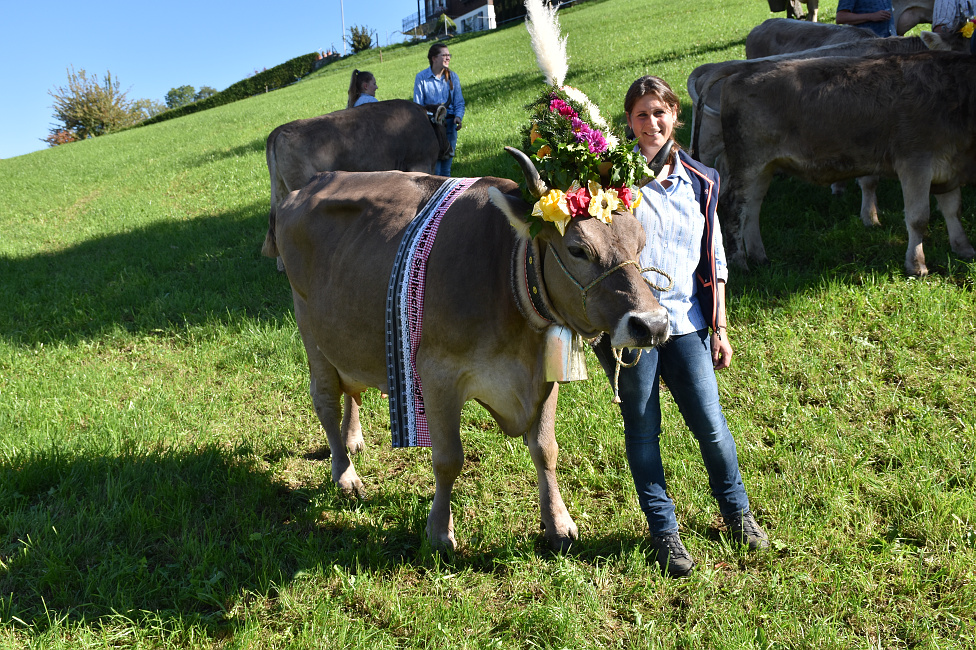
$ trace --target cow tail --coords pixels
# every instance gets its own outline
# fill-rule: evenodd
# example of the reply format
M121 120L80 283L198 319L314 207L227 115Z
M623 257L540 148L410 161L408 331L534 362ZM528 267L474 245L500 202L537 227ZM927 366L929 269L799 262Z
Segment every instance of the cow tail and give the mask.
M277 133L273 132L269 138L266 148L266 156L270 179L271 186L269 220L269 226L267 234L261 250L262 255L269 257L275 258L279 257L275 234L276 220L277 195L276 188L277 173L274 149Z

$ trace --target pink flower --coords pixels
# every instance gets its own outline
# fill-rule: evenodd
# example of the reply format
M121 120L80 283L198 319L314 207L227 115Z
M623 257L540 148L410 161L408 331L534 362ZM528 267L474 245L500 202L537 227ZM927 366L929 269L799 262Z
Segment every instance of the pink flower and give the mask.
M553 98L550 104L550 111L561 115L568 118L572 118L577 117L577 114L573 108L566 102L558 98Z

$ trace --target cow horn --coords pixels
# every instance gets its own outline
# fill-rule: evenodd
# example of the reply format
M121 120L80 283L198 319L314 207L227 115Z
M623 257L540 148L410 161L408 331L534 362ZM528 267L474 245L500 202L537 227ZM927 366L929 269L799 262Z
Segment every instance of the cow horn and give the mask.
M545 195L548 191L547 187L540 177L538 171L525 153L520 150L506 145L505 150L516 159L525 177L529 192L537 199Z

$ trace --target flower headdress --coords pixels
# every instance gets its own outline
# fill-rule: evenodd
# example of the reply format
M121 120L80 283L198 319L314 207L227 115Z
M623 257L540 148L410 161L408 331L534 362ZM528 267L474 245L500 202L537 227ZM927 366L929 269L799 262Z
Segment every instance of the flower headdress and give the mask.
M614 210L635 208L641 198L636 186L646 177L654 177L642 154L634 151L633 143L623 141L602 117L598 109L581 90L562 84L567 68L564 38L559 38L559 27L554 8L546 8L540 0L525 0L528 14L527 26L539 66L546 77L547 87L531 108L533 118L525 130L523 147L548 190L534 205L532 217L553 223L562 235L572 217L593 216L609 224ZM537 221L530 232L534 235L541 229L542 223Z
M963 25L959 30L966 39L973 37L974 30L976 30L976 16L967 18Z

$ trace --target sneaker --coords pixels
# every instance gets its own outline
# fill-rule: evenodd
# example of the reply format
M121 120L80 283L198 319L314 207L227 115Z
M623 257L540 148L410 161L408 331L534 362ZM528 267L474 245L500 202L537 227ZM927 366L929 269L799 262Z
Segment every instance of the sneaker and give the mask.
M751 511L732 515L722 515L727 529L727 535L735 542L748 547L749 550L766 549L770 547L768 535L758 523Z
M683 544L678 533L674 532L658 536L650 536L650 543L656 552L656 560L660 566L663 574L673 578L682 577L690 575L695 565L694 560Z

